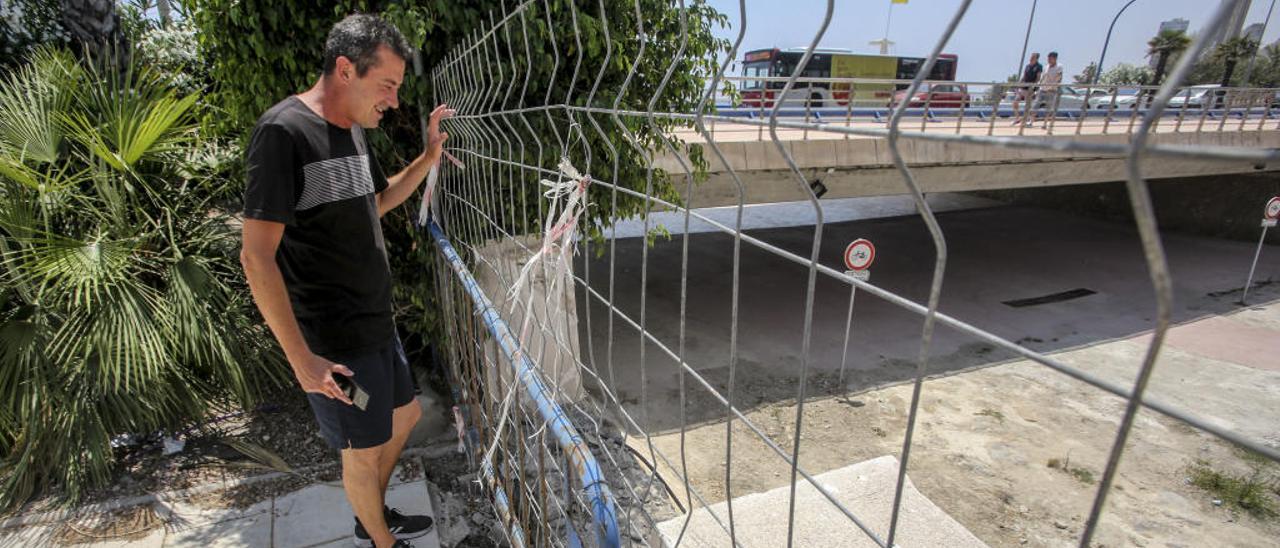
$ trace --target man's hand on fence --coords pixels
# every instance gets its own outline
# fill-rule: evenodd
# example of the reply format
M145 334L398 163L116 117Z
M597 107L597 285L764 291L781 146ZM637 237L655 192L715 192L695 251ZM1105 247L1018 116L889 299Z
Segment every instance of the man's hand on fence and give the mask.
M440 104L431 113L428 124L427 137L427 148L426 153L432 163L438 162L442 154L443 144L449 137L448 132L441 132L439 129L440 120L453 116L456 111L447 107L447 104Z
M304 391L323 395L330 398L339 400L349 405L353 403L345 394L335 381L332 374L336 373L350 377L355 374L344 365L338 364L312 353L310 357L297 364L292 364L297 379Z

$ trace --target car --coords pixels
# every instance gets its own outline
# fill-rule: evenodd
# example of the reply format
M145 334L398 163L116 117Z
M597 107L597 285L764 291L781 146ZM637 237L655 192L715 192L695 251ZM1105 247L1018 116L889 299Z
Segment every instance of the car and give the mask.
M1085 89L1071 86L1058 86L1060 96L1056 98L1056 106L1058 111L1072 111L1091 107L1089 99L1100 95L1103 90L1099 89L1090 89L1087 97ZM1052 94L1039 94L1039 90L1032 108L1044 109L1053 108L1055 99ZM1011 108L1018 91L1007 91L999 104L1000 109ZM1031 101L1019 100L1023 105Z
M1123 88L1099 89L1102 93L1089 97L1087 106L1091 109L1113 109L1117 110L1126 109L1131 109L1135 107L1139 96L1137 88Z
M1078 88L1070 86L1059 86L1057 89L1059 95L1056 99L1056 106L1058 110L1076 110L1088 108L1086 92L1085 88ZM1045 93L1040 96L1039 102L1035 105L1038 108L1050 108L1054 106L1052 94ZM1091 93L1102 90L1091 90Z
M927 84L930 89L917 92L907 103L908 108L919 108L927 106L931 108L970 108L971 98L965 85L942 83L940 84ZM899 90L894 95L888 106L893 109L905 100L907 90Z
M1187 87L1180 90L1169 100L1168 107L1173 109L1188 108L1205 108L1206 105L1211 106L1214 98L1219 98L1225 95L1226 90L1223 90L1219 84L1207 84Z

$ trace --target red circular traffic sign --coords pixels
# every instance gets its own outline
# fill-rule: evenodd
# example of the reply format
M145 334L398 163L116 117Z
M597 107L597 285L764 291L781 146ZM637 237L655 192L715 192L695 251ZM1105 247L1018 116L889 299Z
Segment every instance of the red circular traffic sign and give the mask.
M875 246L868 240L859 238L848 245L844 253L844 261L847 268L854 271L861 271L869 268L874 261L875 257Z
M1270 199L1267 204L1265 210L1265 217L1268 219L1280 219L1280 196L1277 196Z

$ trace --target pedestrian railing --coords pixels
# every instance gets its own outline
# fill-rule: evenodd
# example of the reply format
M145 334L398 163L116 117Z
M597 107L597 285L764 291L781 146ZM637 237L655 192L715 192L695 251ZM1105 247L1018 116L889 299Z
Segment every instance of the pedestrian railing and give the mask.
M971 81L923 81L919 90L908 98L905 92L912 80L800 77L786 94L780 93L790 78L725 76L723 80L732 84L731 94L717 93L715 117L709 117L708 129L715 138L724 141L765 140L767 121L779 105L777 116L788 123L782 127L793 130L784 140L807 139L812 131L816 138L880 136L898 105L905 107L901 131L986 135L1083 135L1132 134L1146 116L1157 110L1152 107L1160 86L1073 84L1042 86L1029 84ZM1147 131L1167 133L1280 130L1280 112L1275 111L1280 88L1255 88L1208 86L1180 87L1169 103L1159 110ZM701 140L697 133L687 129L678 136Z
M1085 97L1100 89L1113 98L1075 107L1032 105L1032 111L1048 115L1048 130L1072 136L1048 139L1005 117L1008 85L965 83L971 100L937 109L926 90L950 82L888 81L904 87L897 104L858 104L856 87L885 81L772 79L777 96L713 109L727 82L746 83L725 73L738 56L750 13L744 0L729 17L738 33L695 105L675 111L659 109L677 67L687 67L688 10L644 11L640 2L530 0L496 15L429 71L437 100L458 108L459 115L446 123L453 162L444 164L426 225L438 253L436 287L447 340L442 349L459 403L459 430L513 546L644 545L682 544L686 535L656 536L661 503L675 503L687 528L695 507L708 512L735 546L753 546L738 527L753 516L733 513L734 456L724 453L723 513L689 477L683 442L674 454L652 443L656 435L690 430L686 407L694 395L718 408L728 449L743 431L761 443L761 452L790 467L787 539L795 536L797 486L806 484L873 542L886 547L898 543L903 495L934 331L942 325L1124 399L1126 405L1078 543L1091 546L1139 409L1154 411L1278 461L1276 448L1145 393L1171 321L1171 278L1142 168L1146 157L1197 158L1263 164L1280 159L1275 150L1149 143L1153 131L1243 131L1276 129L1271 89L1229 89L1205 104L1171 103L1214 29L1222 28L1234 2L1223 2L1162 86L1137 88L1134 108L1124 108L1119 87L1081 86ZM903 140L964 142L989 146L1113 154L1127 158L1128 193L1156 301L1149 343L1132 383L1117 383L987 331L979 318L956 318L937 311L948 261L947 238L899 150ZM811 394L815 286L838 283L919 316L924 321L888 528L871 527L801 465L806 402ZM814 135L883 138L936 253L926 300L919 302L818 261L824 234L824 208L785 145L789 131ZM739 302L756 288L743 271L743 252L762 253L804 268L804 313L791 324L804 341L796 368L795 423L784 436L772 435L747 416L735 384L740 361ZM785 249L743 232L743 183L720 149L726 135L745 130L775 144L816 218L807 250ZM704 142L712 165L727 172L739 188L735 220L726 224L688 207L660 188L663 181L684 184L684 197L694 197L699 168L678 158L681 171L667 175L654 168L654 156L681 148L679 140ZM699 284L730 285L728 352L717 364L695 363L686 345L689 295L707 288ZM660 270L650 263L649 245L639 245L639 272L620 270L617 222L634 210L647 238L653 234L652 215L659 208L683 217L680 268ZM690 277L690 222L700 222L729 237L731 249L721 280ZM927 75L971 5L962 0L920 71ZM621 353L637 353L639 387L619 387L615 366ZM648 285L655 277L678 278L679 294L660 310ZM662 431L647 419L656 401L678 405L679 423ZM832 106L806 86L846 84L855 101ZM679 381L676 395L648 393L646 378L673 372ZM647 29L678 24L680 42L658 51ZM1094 127L1133 135L1123 143L1075 139ZM826 36L837 2L829 0L810 43L813 49ZM583 63L584 34L606 50L602 62ZM727 384L712 382L704 372L710 364L727 367ZM596 254L607 259L607 271L591 271ZM804 87L801 104L779 101ZM807 53L794 71L801 74L810 58ZM615 67L626 67L626 77L617 82ZM622 108L640 98L647 108ZM639 301L622 300L623 287ZM530 80L546 93L529 93Z

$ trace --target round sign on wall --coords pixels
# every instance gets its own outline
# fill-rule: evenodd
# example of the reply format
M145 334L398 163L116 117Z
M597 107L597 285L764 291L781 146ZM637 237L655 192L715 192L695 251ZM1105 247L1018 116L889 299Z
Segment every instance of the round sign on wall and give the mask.
M844 253L844 261L847 268L854 271L861 271L869 268L874 261L875 257L875 246L868 240L859 238L848 245Z
M1280 196L1277 196L1270 199L1267 204L1265 210L1265 218L1270 219L1280 219Z

